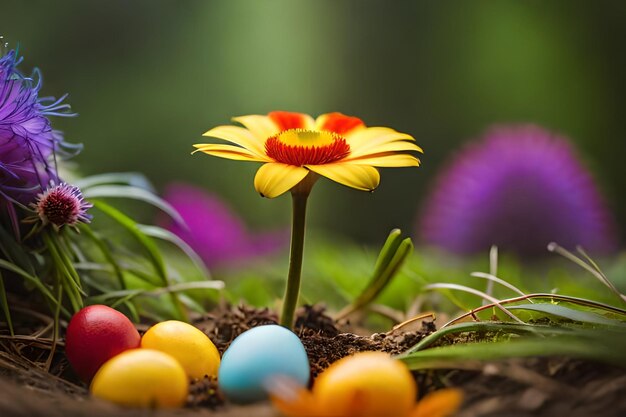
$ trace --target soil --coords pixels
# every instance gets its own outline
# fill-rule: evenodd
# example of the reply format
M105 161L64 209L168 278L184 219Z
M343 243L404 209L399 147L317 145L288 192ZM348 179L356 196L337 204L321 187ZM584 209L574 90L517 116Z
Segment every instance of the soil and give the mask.
M457 417L505 417L550 416L587 417L599 415L606 417L626 415L626 370L602 364L563 358L530 358L471 365L465 369L443 370L415 373L421 395L446 386L460 387L465 393L465 401ZM191 386L187 408L173 411L127 410L89 397L87 387L74 376L64 356L62 342L57 345L55 352L51 355L52 341L42 335L49 330L50 318L25 309L20 317L16 334L28 334L32 336L10 337L0 326L0 416L82 416L97 417L109 415L124 416L211 416L215 417L248 416L276 416L275 411L266 403L242 407L225 402L214 380L206 379L194 382ZM311 363L311 372L314 377L336 360L360 351L377 350L395 354L404 351L435 330L434 322L423 321L419 329L408 331L404 329L364 337L350 332L355 330L348 322L335 323L320 306L306 306L298 311L295 330L303 342ZM222 306L211 313L194 319L194 324L211 338L222 353L235 337L251 327L278 322L275 313L267 309L255 309L243 306Z

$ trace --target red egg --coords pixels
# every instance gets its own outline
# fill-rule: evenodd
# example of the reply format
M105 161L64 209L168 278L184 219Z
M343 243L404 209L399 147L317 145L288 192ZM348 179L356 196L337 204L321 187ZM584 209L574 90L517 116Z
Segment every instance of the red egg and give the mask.
M66 334L65 349L68 359L73 368L80 378L87 382L91 380L101 366L109 359L128 349L139 348L141 337L131 321L123 314L107 306L101 305L92 305L82 309L71 318Z

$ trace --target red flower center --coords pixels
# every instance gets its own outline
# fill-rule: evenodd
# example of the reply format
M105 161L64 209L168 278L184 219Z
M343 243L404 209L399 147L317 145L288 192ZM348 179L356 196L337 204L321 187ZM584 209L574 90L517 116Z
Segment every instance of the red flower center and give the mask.
M300 129L290 129L281 132L267 139L265 143L266 154L278 162L295 166L328 164L342 159L349 155L350 151L350 147L343 137L333 132L325 131L316 131Z

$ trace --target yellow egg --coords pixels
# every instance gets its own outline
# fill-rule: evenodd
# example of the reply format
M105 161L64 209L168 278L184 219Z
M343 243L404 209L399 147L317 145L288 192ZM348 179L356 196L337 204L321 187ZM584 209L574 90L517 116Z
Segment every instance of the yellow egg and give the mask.
M216 377L220 363L220 358L218 350L209 338L198 328L180 321L171 320L159 323L151 327L143 336L141 342L141 347L158 350L166 353L178 360L190 378L202 378L206 375Z
M163 352L147 349L132 349L124 352L107 361L97 372L89 388L94 396L121 405L133 407L168 408L182 407L185 403L188 393L189 382L184 370L177 360Z
M407 416L415 404L417 392L416 384L408 368L401 362L394 360L387 354L380 352L362 352L335 362L316 379L313 389L313 396L319 407L320 415L331 416L356 416L360 417L379 416Z

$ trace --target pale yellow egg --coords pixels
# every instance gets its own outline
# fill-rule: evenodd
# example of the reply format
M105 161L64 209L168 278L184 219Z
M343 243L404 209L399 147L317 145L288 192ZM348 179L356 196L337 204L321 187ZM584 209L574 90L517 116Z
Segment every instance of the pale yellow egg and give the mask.
M215 345L201 330L189 324L180 321L170 320L153 325L143 336L141 342L141 347L158 350L166 353L178 360L189 377L200 379L205 376L216 377L220 363L220 355Z
M169 408L182 407L187 399L189 383L186 373L178 361L166 353L149 349L132 349L124 352L107 361L97 372L90 386L90 391L94 396L123 406L151 408Z

